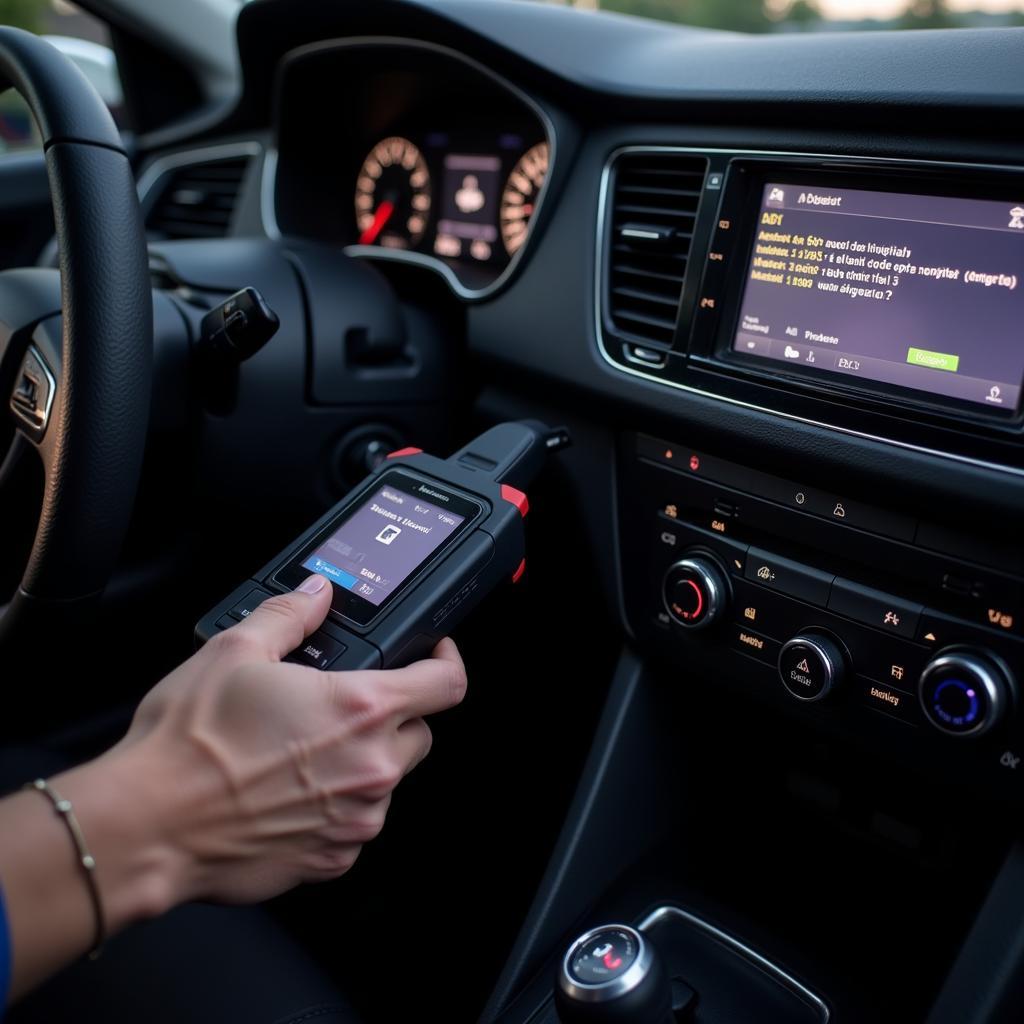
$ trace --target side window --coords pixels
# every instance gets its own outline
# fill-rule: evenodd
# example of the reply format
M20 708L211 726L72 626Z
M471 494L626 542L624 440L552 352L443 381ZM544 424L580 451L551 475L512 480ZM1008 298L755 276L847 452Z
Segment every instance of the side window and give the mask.
M16 26L41 35L65 54L82 70L107 104L118 124L122 124L123 98L115 60L106 26L101 22L66 0L0 0L0 24ZM0 155L33 149L40 145L31 116L23 100L10 89L0 94Z

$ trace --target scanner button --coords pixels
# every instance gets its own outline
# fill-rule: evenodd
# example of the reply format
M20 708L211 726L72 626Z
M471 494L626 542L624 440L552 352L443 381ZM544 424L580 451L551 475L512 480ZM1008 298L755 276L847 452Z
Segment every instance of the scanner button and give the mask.
M248 616L265 600L270 596L269 594L257 589L252 589L242 601L240 601L229 610L228 614L236 620L240 621Z
M298 648L289 654L286 661L302 664L321 669L327 669L347 649L346 645L330 637L321 631L316 631Z

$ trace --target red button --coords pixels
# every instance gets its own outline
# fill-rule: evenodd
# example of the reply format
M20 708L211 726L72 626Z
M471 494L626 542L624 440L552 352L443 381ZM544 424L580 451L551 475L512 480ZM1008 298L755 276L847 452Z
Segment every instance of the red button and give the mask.
M406 447L389 453L385 458L390 459L406 456L421 454L423 450L417 447Z

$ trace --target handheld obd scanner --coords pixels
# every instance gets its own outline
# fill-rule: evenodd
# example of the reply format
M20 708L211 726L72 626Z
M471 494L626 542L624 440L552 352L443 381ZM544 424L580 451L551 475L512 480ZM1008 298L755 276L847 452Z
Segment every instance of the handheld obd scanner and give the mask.
M312 572L330 579L334 592L328 618L287 660L331 670L396 667L428 655L439 639L446 635L504 579L518 580L525 568L524 517L529 509L525 490L542 467L547 454L569 444L568 432L531 421L503 423L492 428L445 460L411 447L394 452L357 488L338 503L289 546L200 620L195 631L199 645L249 615L267 596L295 589Z

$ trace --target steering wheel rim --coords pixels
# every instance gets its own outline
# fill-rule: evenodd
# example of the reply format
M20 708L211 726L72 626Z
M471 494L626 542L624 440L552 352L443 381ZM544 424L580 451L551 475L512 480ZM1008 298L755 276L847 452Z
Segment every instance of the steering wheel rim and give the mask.
M55 383L52 404L41 437L13 414L9 389L0 395L17 428L41 455L45 476L44 494L32 550L17 591L0 618L0 651L29 642L56 619L65 621L103 591L118 556L130 519L145 447L151 387L152 307L145 238L131 166L112 118L97 92L75 65L42 39L18 29L0 26L0 90L12 86L26 101L42 138L60 256L60 303L62 318L59 366L51 367ZM10 364L21 359L28 345L23 338L19 351L0 351L2 380L11 380Z

